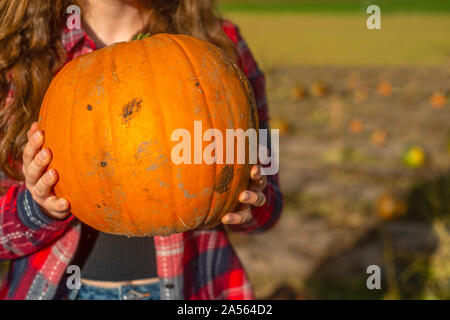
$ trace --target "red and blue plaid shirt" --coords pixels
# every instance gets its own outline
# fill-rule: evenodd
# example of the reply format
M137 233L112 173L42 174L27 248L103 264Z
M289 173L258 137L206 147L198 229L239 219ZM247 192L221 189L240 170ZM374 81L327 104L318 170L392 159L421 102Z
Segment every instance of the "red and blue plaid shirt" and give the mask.
M78 247L81 233L81 222L72 215L64 221L53 220L42 213L23 183L0 177L0 184L10 186L7 192L0 200L0 261L11 260L8 275L3 284L0 294L1 299L53 299L66 289L67 269L74 257ZM161 299L252 299L253 295L249 280L235 252L231 246L224 228L220 227L212 230L195 230L163 237L158 235L154 237L156 251L157 273L161 281ZM235 45L239 60L239 64L249 80L254 91L259 114L260 128L268 128L268 109L266 100L264 76L258 67L246 43L242 38L237 27L230 22L224 21L224 30ZM264 192L267 198L266 205L252 208L253 220L246 224L229 226L230 230L247 233L259 233L272 227L279 218L282 208L282 199L278 184L278 176L268 176L268 185ZM83 30L66 30L62 33L62 40L68 55L67 61L95 50L95 44ZM9 95L9 99L13 99L13 88Z

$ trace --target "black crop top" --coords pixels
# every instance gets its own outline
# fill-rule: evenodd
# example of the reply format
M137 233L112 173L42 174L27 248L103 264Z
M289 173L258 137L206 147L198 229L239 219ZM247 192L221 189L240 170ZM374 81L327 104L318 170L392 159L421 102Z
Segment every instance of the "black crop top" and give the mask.
M84 279L100 281L125 281L152 278L157 277L156 266L156 257L154 243L152 237L130 237L113 235L97 231L83 224L79 248L73 263L79 265L81 269L81 278Z

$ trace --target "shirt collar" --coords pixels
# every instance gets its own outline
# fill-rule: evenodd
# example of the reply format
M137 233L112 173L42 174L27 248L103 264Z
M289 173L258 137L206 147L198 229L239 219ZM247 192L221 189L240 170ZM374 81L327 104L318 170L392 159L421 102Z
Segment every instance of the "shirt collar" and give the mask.
M93 51L97 49L94 42L82 28L70 30L69 28L65 27L63 31L61 40L63 45L65 49L68 53L73 51L75 47L76 47L81 43L82 43Z

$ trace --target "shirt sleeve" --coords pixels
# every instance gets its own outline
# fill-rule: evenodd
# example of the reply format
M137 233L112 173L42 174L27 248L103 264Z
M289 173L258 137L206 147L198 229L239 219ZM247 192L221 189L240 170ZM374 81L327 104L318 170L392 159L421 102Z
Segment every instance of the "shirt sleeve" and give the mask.
M9 260L25 256L37 251L62 235L68 225L73 221L74 217L71 214L66 220L54 220L44 214L40 209L39 205L35 202L23 183L7 178L0 170L0 185L2 192L6 190L6 194L0 194L0 261L5 260ZM15 89L10 72L7 76L11 82L5 103L7 108L12 103Z
M263 73L259 68L247 44L241 35L237 26L226 20L223 27L226 34L235 45L239 61L239 65L245 74L252 87L258 112L260 129L270 129L268 123L269 119L268 106L266 98L265 81L265 77ZM283 205L283 198L279 186L277 174L267 176L268 185L264 192L267 200L264 206L258 207L252 207L253 218L249 223L238 225L228 225L229 229L236 232L249 233L259 233L269 229L278 221L282 211ZM271 153L270 142L268 146Z
M74 218L71 214L67 219L61 220L53 219L44 214L39 207L23 184L17 184L10 187L4 196L0 198L0 261L13 259L25 256L37 251L62 235L68 225L73 221Z

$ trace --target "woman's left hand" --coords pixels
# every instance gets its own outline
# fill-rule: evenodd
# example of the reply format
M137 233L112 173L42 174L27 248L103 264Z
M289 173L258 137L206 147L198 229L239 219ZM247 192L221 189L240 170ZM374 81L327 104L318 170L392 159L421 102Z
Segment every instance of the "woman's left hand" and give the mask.
M221 220L223 224L243 224L248 222L252 220L253 216L252 215L251 206L261 206L265 204L266 198L262 191L266 188L267 184L267 178L265 175L261 175L261 171L260 166L256 165L252 167L250 174L251 184L248 190L244 190L239 196L239 202L241 203L238 207L236 212L228 213L223 216Z

